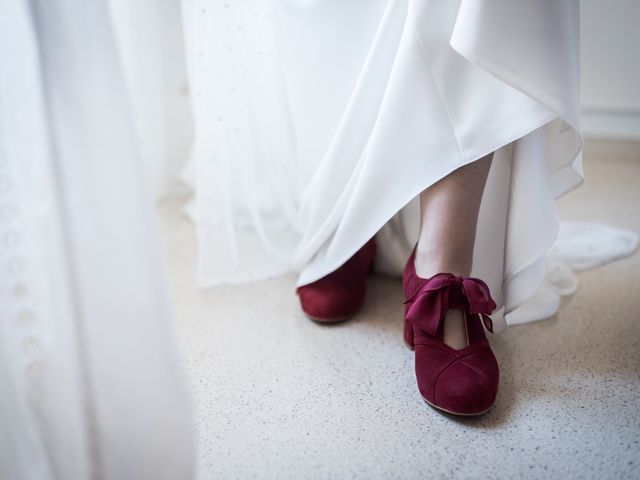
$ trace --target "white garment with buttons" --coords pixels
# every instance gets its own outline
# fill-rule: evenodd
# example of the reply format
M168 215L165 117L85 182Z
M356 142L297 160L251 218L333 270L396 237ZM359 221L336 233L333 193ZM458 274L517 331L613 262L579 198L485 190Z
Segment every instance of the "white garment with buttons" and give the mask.
M0 56L3 66L0 76L0 478L10 480L166 479L191 478L194 472L193 453L194 440L190 398L177 347L162 258L158 229L137 148L134 125L106 1L48 0L44 2L24 0L0 1Z

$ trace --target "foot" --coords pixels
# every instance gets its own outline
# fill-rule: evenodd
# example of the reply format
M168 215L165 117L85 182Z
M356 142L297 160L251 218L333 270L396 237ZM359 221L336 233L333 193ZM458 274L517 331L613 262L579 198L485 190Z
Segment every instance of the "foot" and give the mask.
M485 282L478 278L443 271L425 278L418 275L415 268L417 263L412 254L405 268L403 276L405 315L404 340L415 353L415 371L419 391L427 403L441 410L458 415L478 415L488 410L495 401L499 379L499 367L485 335L484 328L493 331L490 315L496 307ZM456 348L444 342L445 323L450 323L449 330L458 333L451 314L456 311L464 312L462 323L466 339L462 348Z
M363 305L366 291L366 278L374 259L375 253L375 242L372 238L346 262L335 271L312 283L302 286L297 289L302 309L307 316L312 320L323 323L333 323L346 320L354 316Z

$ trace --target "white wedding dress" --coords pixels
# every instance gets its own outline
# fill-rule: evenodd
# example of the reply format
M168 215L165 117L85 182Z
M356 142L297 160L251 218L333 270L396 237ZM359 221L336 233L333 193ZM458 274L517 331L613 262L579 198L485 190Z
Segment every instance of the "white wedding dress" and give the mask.
M195 140L191 162L185 174L196 194L190 210L197 225L200 281L203 286L265 278L294 269L300 272L297 285L309 283L336 269L374 234L378 242L377 270L399 275L416 240L419 221L417 194L452 171L491 152L495 153L480 210L472 275L485 279L498 306L493 318L497 327L549 317L559 308L558 288L551 288L547 254L559 234L559 223L555 200L583 183L582 142L579 125L579 1L517 2L506 0L362 0L346 2L293 1L207 2L184 0L185 29L195 125ZM570 271L553 269L567 274L555 283L571 283Z

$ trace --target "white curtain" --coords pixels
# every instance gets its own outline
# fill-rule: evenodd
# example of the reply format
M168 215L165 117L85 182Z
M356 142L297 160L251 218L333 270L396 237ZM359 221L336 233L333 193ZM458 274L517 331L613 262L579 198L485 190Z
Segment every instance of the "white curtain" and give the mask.
M0 242L0 477L4 479L185 479L193 476L193 436L191 403L176 343L157 222L135 135L134 124L107 6L103 0L2 0L0 6Z

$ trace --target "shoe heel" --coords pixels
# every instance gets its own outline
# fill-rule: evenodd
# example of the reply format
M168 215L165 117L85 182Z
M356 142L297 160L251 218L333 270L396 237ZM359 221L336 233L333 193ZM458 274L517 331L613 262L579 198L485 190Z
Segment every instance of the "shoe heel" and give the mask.
M404 331L404 341L407 346L410 350L414 350L414 341L413 328L411 322L409 321L405 318Z

